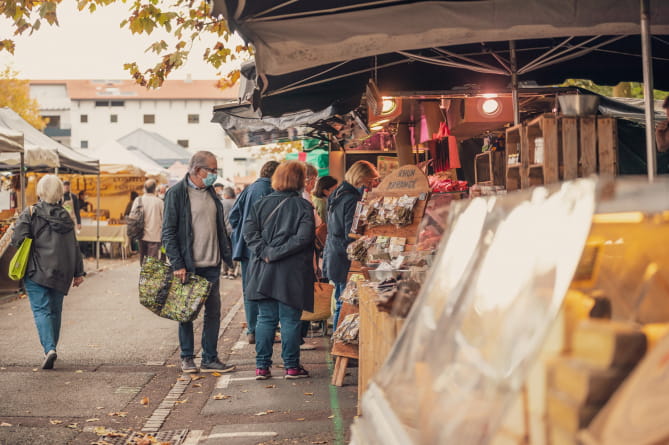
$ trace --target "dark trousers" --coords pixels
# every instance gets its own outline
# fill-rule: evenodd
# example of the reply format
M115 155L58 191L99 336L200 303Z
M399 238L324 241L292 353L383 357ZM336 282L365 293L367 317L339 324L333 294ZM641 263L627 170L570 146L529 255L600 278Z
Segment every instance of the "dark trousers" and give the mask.
M212 283L211 293L206 300L204 306L204 318L201 343L202 345L202 362L207 363L211 362L217 359L217 346L220 324L221 305L220 294L220 266L215 267L196 268L195 273L203 277ZM191 357L195 355L194 350L194 343L193 322L183 322L179 324L179 337L181 352L181 358Z
M139 244L140 264L143 264L143 261L146 256L155 257L153 258L160 259L160 252L161 242L153 242L140 240Z

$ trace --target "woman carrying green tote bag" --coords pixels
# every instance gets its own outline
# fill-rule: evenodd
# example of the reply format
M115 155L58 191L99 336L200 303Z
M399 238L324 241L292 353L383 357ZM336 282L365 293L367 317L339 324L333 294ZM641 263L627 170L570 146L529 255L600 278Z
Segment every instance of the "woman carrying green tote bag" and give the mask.
M32 243L32 238L25 238L10 261L8 274L10 279L17 281L22 279L24 277L28 262Z
M20 250L24 248L27 252L27 259L16 258L16 264L25 261L24 287L27 292L40 340L45 354L42 364L42 369L52 369L57 356L56 351L60 330L63 298L68 292L71 285L77 286L83 282L84 273L83 260L75 237L74 224L68 212L62 207L63 187L62 182L54 175L44 175L37 184L37 194L40 200L37 204L24 210L17 220L12 237L12 244Z

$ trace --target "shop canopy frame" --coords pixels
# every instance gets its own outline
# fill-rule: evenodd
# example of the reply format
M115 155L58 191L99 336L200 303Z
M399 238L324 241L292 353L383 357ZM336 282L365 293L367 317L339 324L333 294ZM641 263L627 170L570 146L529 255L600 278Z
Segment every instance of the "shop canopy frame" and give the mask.
M291 0L278 4L270 1L214 0L214 14L222 13L232 29L254 45L259 84L253 95L253 106L264 115L276 116L301 109L320 110L342 99L347 103L362 96L367 80L371 77L378 81L382 91L448 89L474 83L484 89L510 85L515 92L522 80L544 85L561 83L565 79L583 77L601 84L613 84L623 81L644 81L646 96L652 92L654 69L658 88L669 89L669 79L659 75L669 68L669 3L649 0L576 0L566 3L561 0L500 0L417 2L391 0L374 2L353 0L310 2ZM654 174L654 143L652 139L652 103L646 101L647 150L650 180Z

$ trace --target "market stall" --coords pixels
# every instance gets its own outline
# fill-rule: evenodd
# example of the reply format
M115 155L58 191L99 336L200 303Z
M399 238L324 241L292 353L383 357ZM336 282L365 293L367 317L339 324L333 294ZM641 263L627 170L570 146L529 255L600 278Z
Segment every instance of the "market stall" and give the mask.
M629 179L607 180L581 179L516 193L458 202L451 210L447 231L419 295L389 355L362 398L362 415L353 426L353 444L380 444L489 443L500 444L572 444L649 443L664 443L669 437L666 423L649 411L666 412L666 402L647 393L649 372L654 365L653 383L658 388L668 384L667 362L658 356L660 350L665 358L669 329L669 306L665 300L669 289L667 245L657 240L669 240L669 181L651 184ZM621 415L635 426L619 430Z
M17 216L16 209L13 208L12 203L20 205L19 209L23 207L24 203L24 199L17 199L16 191L13 189L11 181L7 178L4 178L0 184L0 270L9 270L9 262L14 251L10 244L12 227ZM23 145L23 135L20 133L0 128L0 153L18 155L19 161L19 165L23 166L23 158L24 154ZM0 276L0 292L13 292L18 290L18 286L16 282L9 280L5 273ZM20 179L22 183L24 178L21 174ZM9 251L10 255L6 255Z

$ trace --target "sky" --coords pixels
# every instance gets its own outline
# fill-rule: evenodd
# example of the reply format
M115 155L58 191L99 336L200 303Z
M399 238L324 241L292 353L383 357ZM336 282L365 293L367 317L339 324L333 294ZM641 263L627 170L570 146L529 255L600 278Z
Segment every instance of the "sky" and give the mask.
M142 71L153 66L160 60L155 54L146 54L145 50L152 42L163 38L170 44L169 36L160 35L155 32L149 36L143 35L134 35L126 28L121 29L118 24L128 16L129 5L120 2L98 9L94 14L76 9L76 1L66 0L61 3L57 10L60 26L49 26L44 21L41 29L32 35L12 36L8 20L0 18L0 39L13 38L16 45L14 56L5 51L0 51L0 69L10 66L19 73L19 78L30 79L128 79L130 74L122 68L124 63L137 62ZM230 65L219 70L201 61L206 41L194 47L185 66L170 74L169 79L184 79L189 75L194 79L214 79L219 77L219 71L223 75L236 66ZM215 39L208 44L215 43Z

